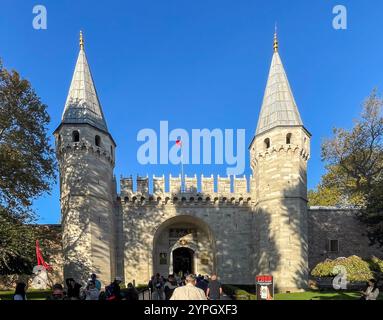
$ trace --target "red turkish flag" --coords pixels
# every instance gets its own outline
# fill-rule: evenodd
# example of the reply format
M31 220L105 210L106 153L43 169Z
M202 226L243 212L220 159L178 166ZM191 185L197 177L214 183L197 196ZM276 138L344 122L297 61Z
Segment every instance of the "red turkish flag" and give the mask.
M182 141L178 139L177 141L176 139L176 145L180 147L182 147Z
M42 265L44 266L46 270L51 270L52 268L49 264L45 262L42 256L41 250L40 249L39 242L40 241L36 240L36 253L37 261L38 265Z

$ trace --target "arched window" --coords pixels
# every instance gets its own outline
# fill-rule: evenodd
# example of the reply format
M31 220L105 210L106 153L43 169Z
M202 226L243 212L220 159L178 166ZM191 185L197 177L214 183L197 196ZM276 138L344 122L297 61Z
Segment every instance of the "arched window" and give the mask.
M270 139L268 138L267 137L264 141L265 148L268 149L270 148Z
M78 131L76 130L72 132L72 141L75 142L79 142L80 140L80 136Z
M291 142L292 134L290 133L289 132L286 136L286 144L291 144Z
M101 139L100 136L96 135L95 138L95 145L99 147L100 147L101 143Z

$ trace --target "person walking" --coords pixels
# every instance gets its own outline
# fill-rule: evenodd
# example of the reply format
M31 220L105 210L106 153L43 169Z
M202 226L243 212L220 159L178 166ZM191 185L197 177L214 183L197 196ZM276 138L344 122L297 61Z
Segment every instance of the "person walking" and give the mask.
M197 277L197 281L196 286L197 287L203 290L205 293L206 294L208 286L208 281L206 280L205 279L202 275L200 275Z
M222 294L222 288L221 284L217 279L217 275L213 274L207 288L206 295L210 300L220 300L220 298Z
M165 300L170 300L171 297L174 291L178 286L178 284L174 276L173 275L169 275L167 280L164 286Z
M152 300L163 300L163 289L164 283L159 273L158 272L152 282L153 284L154 293L153 296L154 299Z
M26 293L26 289L25 291L26 285L24 282L19 282L21 283L17 283L15 290L15 291L14 295L13 300L18 301L27 300Z
M186 281L186 285L185 286L177 287L174 291L170 299L171 300L205 300L207 299L205 294L203 290L196 287L196 277L193 275L188 275L185 280Z
M153 296L154 288L153 286L154 274L150 279L148 283L149 294L151 298Z

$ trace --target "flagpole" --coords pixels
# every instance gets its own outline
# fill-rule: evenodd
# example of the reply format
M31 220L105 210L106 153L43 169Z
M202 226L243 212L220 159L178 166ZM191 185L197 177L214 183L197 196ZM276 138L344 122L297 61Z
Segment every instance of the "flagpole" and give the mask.
M183 146L181 143L181 192L184 192L184 174L183 159Z
M176 145L180 147L181 151L181 187L180 189L181 193L184 192L184 167L183 160L184 162L183 155L183 145L182 140L178 139L176 141Z

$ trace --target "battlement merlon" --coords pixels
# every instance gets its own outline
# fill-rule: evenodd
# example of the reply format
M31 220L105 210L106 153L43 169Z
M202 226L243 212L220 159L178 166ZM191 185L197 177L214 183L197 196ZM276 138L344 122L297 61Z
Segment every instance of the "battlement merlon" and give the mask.
M168 179L164 176L142 177L139 176L135 178L136 182L136 187L134 187L134 177L120 178L120 197L123 198L143 198L147 198L151 196L161 197L162 196L171 197L175 195L180 195L185 194L199 196L207 196L211 195L220 196L228 195L238 197L250 195L255 190L256 184L255 180L252 176L248 177L225 177L215 176L206 177L202 175L198 178L197 175L191 176L184 175L184 187L182 192L182 175L176 176L169 175Z

